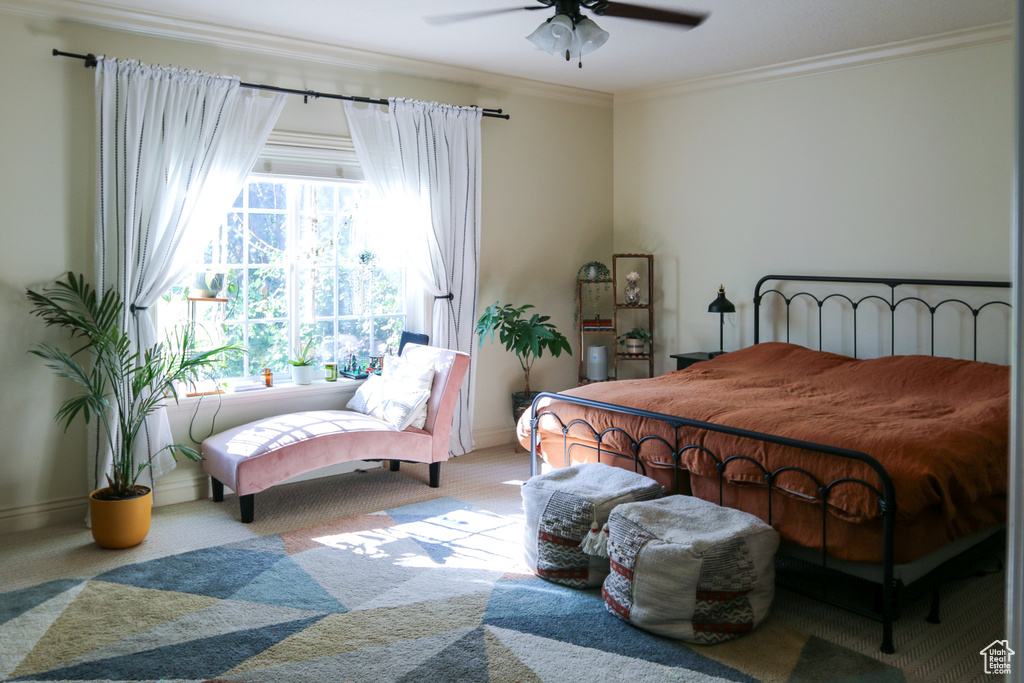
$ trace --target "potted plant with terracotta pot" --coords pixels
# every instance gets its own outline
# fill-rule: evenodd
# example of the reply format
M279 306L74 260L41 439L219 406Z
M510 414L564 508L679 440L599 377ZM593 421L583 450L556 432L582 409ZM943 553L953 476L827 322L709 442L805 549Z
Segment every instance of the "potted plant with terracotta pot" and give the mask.
M652 341L652 337L648 331L638 327L634 327L633 329L619 336L618 339L620 344L625 346L626 353L636 355L644 353L646 344Z
M534 307L528 304L518 307L497 302L485 309L484 314L479 318L476 332L480 335L479 344L481 348L488 337L493 341L494 333L498 332L500 342L505 345L506 350L514 352L524 372L525 387L523 392L512 393L514 418L516 422L532 401L530 386L530 372L535 360L543 355L545 349L554 357L559 357L563 350L572 356L571 347L568 340L549 322L550 316L539 315L535 313L527 317L526 311Z
M136 445L146 440L145 421L169 398L177 399L177 387L198 380L222 363L226 353L242 350L233 344L205 351L194 351L194 332L189 326L176 331L166 343L135 351L123 326L125 319L131 321L120 296L111 288L100 296L82 277L69 272L66 279L40 291L27 290L34 314L50 325L69 330L75 350L70 353L46 343L37 344L30 352L44 359L55 373L74 382L81 390L62 404L55 417L66 429L80 413L88 423L94 416L108 443L113 445L111 466L106 475L108 486L94 491L89 498L93 537L99 545L111 548L129 547L140 543L149 532L152 491L136 482L156 454L165 450L199 461L200 455L193 447L171 443L148 455L144 463L135 462Z

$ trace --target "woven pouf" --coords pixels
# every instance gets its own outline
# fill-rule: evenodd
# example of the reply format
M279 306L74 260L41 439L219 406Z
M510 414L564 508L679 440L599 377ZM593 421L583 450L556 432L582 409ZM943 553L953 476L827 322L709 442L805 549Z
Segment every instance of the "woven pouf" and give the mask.
M755 516L689 496L675 495L658 500L620 505L610 514L608 547L612 571L604 583L602 593L609 612L638 627L666 637L702 644L720 643L750 631L767 616L774 593L774 556L779 544L778 532Z
M523 485L522 492L526 523L524 543L527 566L540 577L553 582L573 587L599 586L610 571L608 556L590 555L583 551L607 545L597 540L608 535L601 529L613 508L622 503L653 499L664 495L663 487L651 478L620 468L596 463L586 463L534 476Z

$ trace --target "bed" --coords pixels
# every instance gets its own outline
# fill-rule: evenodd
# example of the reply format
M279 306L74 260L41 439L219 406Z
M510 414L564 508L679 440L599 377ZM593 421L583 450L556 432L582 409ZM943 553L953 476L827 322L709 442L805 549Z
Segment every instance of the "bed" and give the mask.
M854 610L882 619L882 651L894 652L892 633L897 586L912 584L968 549L997 534L1005 518L1008 465L1009 367L977 359L989 326L1009 325L1008 304L996 296L1008 283L875 278L818 278L803 276L765 276L754 289L755 345L657 378L591 384L559 394L540 395L519 423L519 439L532 450L534 467L541 460L555 467L598 460L644 472L673 490L754 513L778 529L787 554L818 561L823 570L840 570L881 584L881 610ZM775 299L767 323L786 341L761 342L762 310L766 297ZM833 336L825 322L851 333L837 342L848 355L821 350ZM925 353L903 352L907 338L924 344ZM935 352L952 346L971 360L945 357ZM813 343L793 344L794 329L806 332ZM857 359L887 346L886 356ZM822 293L804 291L811 284L825 289ZM967 342L950 341L966 331Z

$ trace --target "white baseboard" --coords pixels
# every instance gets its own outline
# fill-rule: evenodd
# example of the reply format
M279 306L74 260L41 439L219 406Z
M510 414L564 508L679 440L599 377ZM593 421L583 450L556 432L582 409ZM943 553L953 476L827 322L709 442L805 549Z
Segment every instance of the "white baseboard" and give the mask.
M513 425L509 424L486 428L476 429L472 431L476 449L481 449L510 444L515 442L515 429Z
M204 474L198 474L192 477L171 482L165 482L158 480L154 488L153 506L157 507L202 499L210 496L210 478Z
M74 497L49 502L24 505L0 510L0 534L22 531L57 525L77 522L84 523L88 508L88 497Z
M75 497L42 503L36 503L0 510L0 534L11 533L67 523L79 522L85 520L88 504L87 497L79 498ZM167 483L158 482L154 492L154 507L162 506L203 499L210 496L209 478L203 474ZM515 443L515 431L513 425L501 425L474 430L473 435L476 449L481 449ZM366 469L381 466L375 462L353 461L310 472L293 478L289 482L347 473L359 469Z

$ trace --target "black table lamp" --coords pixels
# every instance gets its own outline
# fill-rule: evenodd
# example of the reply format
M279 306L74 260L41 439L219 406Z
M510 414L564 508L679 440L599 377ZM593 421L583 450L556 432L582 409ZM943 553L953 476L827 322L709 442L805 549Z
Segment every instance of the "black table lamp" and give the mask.
M713 358L724 353L724 314L736 312L735 305L726 298L725 293L724 286L720 285L717 298L708 306L708 312L720 314L720 351L709 353L709 357Z

